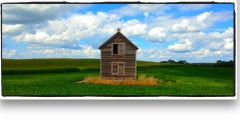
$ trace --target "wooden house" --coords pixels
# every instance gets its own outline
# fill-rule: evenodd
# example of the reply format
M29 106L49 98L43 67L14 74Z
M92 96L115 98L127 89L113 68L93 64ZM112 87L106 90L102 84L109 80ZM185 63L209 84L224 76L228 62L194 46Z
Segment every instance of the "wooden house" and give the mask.
M118 29L116 34L115 34L98 48L101 50L100 73L100 76L104 79L121 79L119 80L126 79L136 79L136 71L137 73L136 64L136 52L138 48L127 38L120 32L120 29Z

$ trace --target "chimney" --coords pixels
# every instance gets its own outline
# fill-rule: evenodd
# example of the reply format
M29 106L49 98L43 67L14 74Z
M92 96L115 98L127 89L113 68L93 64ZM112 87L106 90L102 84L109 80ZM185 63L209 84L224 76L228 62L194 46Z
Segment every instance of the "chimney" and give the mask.
M117 32L120 32L122 30L119 28L118 27Z

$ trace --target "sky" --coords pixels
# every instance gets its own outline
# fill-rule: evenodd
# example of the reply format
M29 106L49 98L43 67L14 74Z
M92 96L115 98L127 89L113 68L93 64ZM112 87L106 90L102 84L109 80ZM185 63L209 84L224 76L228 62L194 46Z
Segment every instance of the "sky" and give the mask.
M234 27L233 4L2 4L2 58L17 59L44 58L100 58L100 50L97 48L117 32L117 28L120 28L122 33L139 48L137 52L137 60L152 61L158 62L161 61L166 61L170 59L177 61L184 60L191 63L200 62L215 62L219 60L229 61L234 59L233 55L234 49L233 45L234 43Z

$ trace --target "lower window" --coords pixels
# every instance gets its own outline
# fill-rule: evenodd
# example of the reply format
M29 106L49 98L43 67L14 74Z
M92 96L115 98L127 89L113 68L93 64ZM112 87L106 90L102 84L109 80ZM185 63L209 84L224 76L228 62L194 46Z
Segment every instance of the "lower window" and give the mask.
M112 66L110 67L112 67L111 72L112 70L112 75L124 75L125 73L125 63L123 62L112 62Z

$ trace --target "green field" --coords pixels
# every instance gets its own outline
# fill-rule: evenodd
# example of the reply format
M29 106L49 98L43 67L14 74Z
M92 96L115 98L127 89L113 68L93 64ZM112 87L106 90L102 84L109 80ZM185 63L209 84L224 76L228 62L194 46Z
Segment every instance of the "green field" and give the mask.
M137 61L137 72L138 76L142 75L156 77L160 83L154 86L124 85L106 85L83 83L75 83L81 80L88 76L99 76L99 65L100 61L97 59L36 59L20 60L2 59L2 95L5 96L235 96L234 76L234 68L225 67L203 66L197 66L151 62Z

